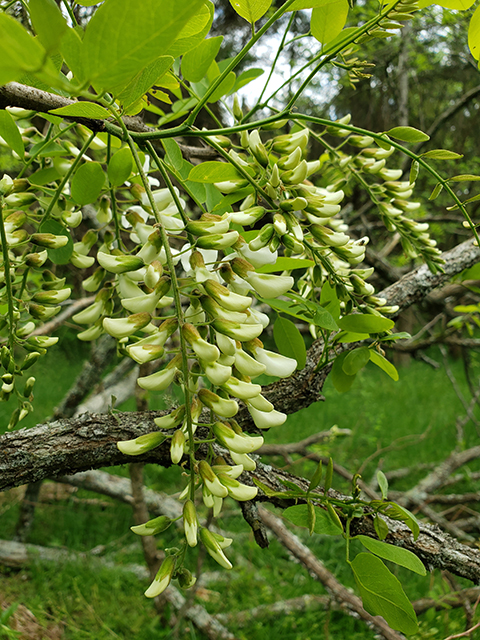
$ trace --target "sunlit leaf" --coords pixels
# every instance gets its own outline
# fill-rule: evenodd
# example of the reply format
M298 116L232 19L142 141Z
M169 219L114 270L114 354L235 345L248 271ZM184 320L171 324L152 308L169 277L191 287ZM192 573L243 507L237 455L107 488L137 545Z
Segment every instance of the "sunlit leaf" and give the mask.
M24 155L24 144L19 130L11 114L5 110L0 110L0 135L11 148L22 158Z
M425 141L429 140L429 136L423 132L419 130L412 127L406 126L402 126L398 127L395 127L386 132L390 137L406 142L411 143L416 143Z
M110 117L111 114L105 108L98 104L84 101L51 110L50 113L61 116L82 117L96 119L104 119Z
M336 0L336 1L321 5L313 9L311 18L310 29L313 36L322 44L326 44L334 40L341 32L346 22L349 10L349 5L348 0Z
M269 9L272 0L230 0L230 3L236 12L247 21L252 24L262 17Z

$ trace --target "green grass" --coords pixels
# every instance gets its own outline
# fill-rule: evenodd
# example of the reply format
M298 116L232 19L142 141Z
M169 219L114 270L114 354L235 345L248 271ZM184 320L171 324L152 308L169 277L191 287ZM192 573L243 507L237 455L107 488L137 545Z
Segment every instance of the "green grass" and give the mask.
M102 567L96 558L53 566L37 562L19 571L4 571L1 590L6 602L21 602L34 613L42 625L65 624L65 640L120 638L142 640L173 637L170 626L156 616L152 603L142 596L145 585L120 569L122 564L143 562L139 540L128 530L133 520L128 506L85 491L79 491L71 498L39 505L28 542L86 552L105 544L101 558L117 563L119 568ZM370 364L359 376L350 392L344 395L337 393L328 382L324 390L327 400L289 417L286 424L267 433L267 443L294 441L335 425L352 430L352 436L335 438L314 448L319 452L330 456L353 472L359 470L367 457L372 456L361 473L367 483L379 466L385 471L420 463L437 463L455 447L455 419L463 410L443 369L435 370L413 360L410 366L401 370L401 380L396 383ZM212 613L238 611L304 594L324 594L324 588L293 560L275 539L267 550L259 549L233 501L227 501L219 525L237 538L227 553L234 563L234 569L227 579L208 585L199 601ZM367 640L374 636L362 623L338 612L325 612L317 609L284 616L275 616L255 621L248 627L228 626L239 639L266 640L277 636L287 640L309 640L313 638ZM37 368L36 411L29 424L48 416L81 367L81 358L89 356L86 350L75 351L67 341L55 348ZM324 536L308 537L305 530L296 529L296 533L346 586L354 588L354 582L345 560L344 542L340 539ZM461 630L461 611L446 612L424 616L418 638L438 640ZM425 578L394 568L411 599L432 594L439 596L446 586L438 572ZM177 489L181 472L178 468L164 470L150 465L145 470L146 484L151 488L172 492ZM10 538L13 534L18 514L18 497L11 495L0 503L1 537ZM314 463L296 458L288 470L308 476L314 471ZM173 528L157 536L160 548L176 545L178 539ZM178 638L204 638L190 624L182 623L178 630ZM394 489L406 489L422 477L413 470L408 477L393 484ZM478 437L473 425L465 427L465 447L476 443ZM451 365L465 393L461 363L453 361ZM204 571L218 571L218 565L208 557L204 560ZM334 477L335 488L348 491L346 483ZM126 467L111 470L122 475L128 475ZM193 550L191 558L194 567L197 550ZM275 459L276 464L284 466L284 459ZM153 404L160 407L161 400L158 396ZM479 466L472 463L469 470Z

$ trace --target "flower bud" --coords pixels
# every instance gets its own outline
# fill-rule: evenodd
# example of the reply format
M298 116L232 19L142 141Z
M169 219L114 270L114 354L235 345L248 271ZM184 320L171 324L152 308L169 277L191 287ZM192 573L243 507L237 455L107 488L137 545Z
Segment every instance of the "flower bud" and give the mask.
M227 194L233 193L242 189L248 185L248 180L241 178L215 183L215 187L222 193Z
M27 370L29 368L37 361L41 354L36 351L34 351L27 354L20 367L20 370L23 371Z
M27 192L22 192L20 193L12 193L5 197L5 203L10 207L24 207L29 206L34 203L37 199L35 194Z
M264 217L265 213L265 208L260 206L255 206L250 208L236 212L231 215L230 219L233 223L238 224L242 226L249 226L254 224Z
M184 505L183 510L184 529L187 542L190 547L195 547L197 544L197 537L198 525L196 512L194 504L191 500L187 500Z
M287 419L287 415L278 411L274 410L267 412L260 411L256 409L247 402L247 407L249 412L252 417L256 426L261 429L267 429L278 426L282 425Z
M232 246L237 240L239 236L238 231L230 231L223 234L211 234L213 235L199 237L196 242L197 248L208 249L222 250Z
M27 266L36 268L43 266L46 261L48 257L48 252L45 250L41 252L27 254L25 257L25 262Z
M146 590L144 595L149 598L154 598L161 594L168 586L172 579L175 568L176 560L176 556L167 556L164 560L155 578L147 590Z
M229 231L230 223L228 219L217 215L207 213L202 215L200 219L195 221L190 221L186 226L186 231L196 236L205 236L213 234L223 234Z
M306 160L302 160L297 167L291 170L285 172L280 175L283 184L288 185L294 185L302 183L307 177L308 169L308 165Z
M262 388L261 385L245 382L231 376L228 380L221 385L229 394L243 400L248 400L257 396L261 393Z
M256 462L247 454L240 454L230 450L230 455L233 461L237 464L242 465L245 471L255 471L256 467Z
M58 304L68 299L71 293L71 288L65 288L65 289L50 291L44 291L38 292L34 294L33 299L36 302L44 304Z
M28 310L31 316L35 318L41 320L46 321L54 316L61 310L61 306L51 307L45 307L45 306L33 303L30 303Z
M315 225L311 225L310 230L315 239L327 246L340 247L346 245L350 239L348 235L342 233L338 233L324 226Z
M273 151L280 153L290 153L298 147L302 150L305 148L308 142L309 134L308 129L302 129L294 133L281 135L274 138L272 147Z
M238 411L238 405L235 400L222 398L216 394L207 389L199 389L198 396L201 402L215 413L220 416L229 418L235 416Z
M196 355L201 359L208 363L215 362L218 358L220 354L218 348L214 345L209 344L208 342L202 339L198 331L195 326L189 323L185 323L182 328L182 333L187 342L191 345Z
M136 256L124 255L115 255L109 254L99 251L97 254L97 259L100 265L107 271L112 273L121 274L139 269L144 266L144 261L140 258Z
M119 318L115 319L111 318L103 318L103 327L110 335L116 338L121 338L128 337L149 324L151 317L149 313L139 313L128 316L127 318Z
M263 331L263 326L260 324L242 324L223 319L217 318L213 320L212 325L217 332L222 333L231 338L240 342L252 340L260 335Z
M190 571L185 568L182 568L177 571L176 575L180 588L184 589L188 589L192 587L196 584L196 577L192 575Z
M131 440L117 442L117 448L123 453L127 455L140 455L160 445L165 439L163 433L156 431L143 435Z
M101 268L98 268L90 277L83 281L82 286L86 292L95 292L99 287L105 275L105 271Z
M68 242L69 238L66 236L57 236L53 234L49 233L34 233L30 238L32 242L37 245L52 249L57 249L65 246Z
M219 480L227 489L230 496L238 501L244 501L253 500L257 496L258 488L249 486L241 483L225 474L219 474Z
M162 515L147 522L143 524L137 525L130 527L133 532L138 535L143 536L155 535L164 531L172 524L173 520L166 516Z
M211 383L217 386L223 385L230 377L232 374L232 370L230 366L226 366L221 364L217 361L218 362L206 363L202 362L205 373L206 376Z
M252 130L249 135L248 139L248 143L250 150L252 154L255 158L263 167L267 167L269 163L268 153L267 153L266 149L261 140L258 130Z
M225 555L219 543L213 535L209 530L205 528L200 528L200 538L210 556L219 564L226 569L231 569L232 565L228 559Z
M244 296L231 292L228 288L213 280L209 279L204 282L203 286L207 294L223 307L228 310L241 312L248 308L252 302L252 298L250 297Z
M155 424L159 427L163 429L169 429L174 428L180 425L183 421L185 414L185 405L182 405L176 409L168 414L154 419Z
M96 322L101 316L104 312L105 307L103 301L99 300L94 302L94 303L73 316L72 317L73 321L79 324L91 324Z
M238 371L244 375L248 376L252 378L260 375L266 372L266 365L259 362L253 358L241 349L235 349L235 366Z
M199 474L208 490L215 496L222 498L226 497L228 495L228 491L224 485L222 485L210 466L204 459L199 462Z
M215 336L217 344L220 350L224 355L229 356L234 356L236 352L236 344L234 340L221 333L215 332Z
M156 372L148 376L141 377L137 379L137 384L143 389L151 391L163 391L173 382L178 370L177 366L181 364L181 356L177 355L172 359L164 369Z
M296 147L288 156L284 156L279 159L278 163L278 167L284 171L291 170L295 169L302 160L302 150L300 147Z
M170 452L170 456L173 464L178 464L182 458L184 453L185 445L185 435L182 430L176 430L171 440Z
M259 436L254 437L241 433L236 433L232 428L225 424L220 422L216 422L213 427L213 431L218 441L232 452L244 454L253 452L262 446L264 441L263 437Z

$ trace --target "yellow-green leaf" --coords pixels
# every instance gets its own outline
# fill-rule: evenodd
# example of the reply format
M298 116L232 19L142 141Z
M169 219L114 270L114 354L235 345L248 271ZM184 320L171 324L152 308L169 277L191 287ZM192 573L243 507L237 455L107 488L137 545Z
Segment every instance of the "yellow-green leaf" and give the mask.
M107 118L111 115L103 106L94 103L83 101L55 109L48 112L56 115L68 117L82 117L94 119L103 119Z
M252 24L262 17L268 10L271 4L271 0L230 0L230 3L236 12L247 21Z
M478 61L480 58L480 5L475 11L470 21L468 32L468 45L473 57Z
M310 26L312 35L320 42L325 45L335 39L341 32L346 22L349 9L349 5L348 0L335 0L313 9Z

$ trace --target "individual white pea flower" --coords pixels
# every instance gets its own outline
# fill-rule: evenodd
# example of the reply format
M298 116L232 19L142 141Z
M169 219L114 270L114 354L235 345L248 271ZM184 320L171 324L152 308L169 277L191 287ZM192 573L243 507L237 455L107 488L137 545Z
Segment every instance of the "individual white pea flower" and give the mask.
M167 214L167 212L159 212L160 220L165 229L169 234L174 235L180 234L184 230L185 226L183 220L176 216Z
M16 333L17 337L22 337L22 338L27 336L35 330L35 325L36 324L31 321L29 321L22 326L18 328Z
M149 598L154 598L161 594L169 585L172 579L175 568L176 560L176 556L167 556L164 560L155 578L149 587L145 592L144 595Z
M266 223L257 233L256 237L248 243L249 249L253 252L257 251L268 245L274 234L275 230L274 225L270 223Z
M355 274L352 274L349 279L356 293L369 296L374 295L375 289L371 284L366 282L361 278Z
M146 223L148 216L147 212L141 206L131 206L122 217L122 225L126 228L134 227L132 228L136 231L131 236L132 241L144 244L147 240L149 235L154 231L154 227Z
M270 323L270 318L265 314L261 312L254 308L248 310L247 318L245 322L248 324L261 324L265 330Z
M280 178L284 185L296 185L301 183L307 178L308 170L308 165L306 160L302 160L294 169L284 172L280 174Z
M130 336L150 323L151 316L147 313L139 313L137 314L133 314L125 318L117 318L115 319L107 317L103 319L103 326L106 332L116 338L122 338Z
M232 367L235 363L235 356L228 356L222 353L218 359L218 363L227 367Z
M181 366L181 356L177 355L171 360L165 368L150 375L138 378L136 383L143 389L151 391L163 391L172 383L177 373L179 364Z
M252 154L255 158L262 166L267 167L269 163L269 159L268 154L265 147L262 142L258 130L252 130L248 136L248 145Z
M201 296L200 302L205 311L211 315L214 318L224 319L234 323L239 323L241 324L245 322L247 318L247 314L244 312L230 311L221 306L212 298L208 296Z
M142 289L135 284L130 277L126 274L121 274L117 276L116 281L117 290L121 298L127 299L139 296L143 294Z
M319 160L315 160L313 161L307 162L307 177L319 171L319 170L321 166L321 161Z
M250 399L249 400L250 405L256 409L265 412L269 412L274 410L274 405L267 400L263 395L259 394L259 395Z
M156 190L151 193L156 204L159 209L164 209L168 207L173 201L173 197L168 187L163 189ZM145 206L150 207L150 201L148 196L146 192L142 192L140 197L141 203ZM179 197L180 193L176 186L174 189L177 196Z
M219 271L223 279L228 285L231 290L242 295L246 295L251 291L252 287L244 280L236 275L233 271L230 264L226 262L221 263Z
M165 436L159 431L146 434L143 435L131 440L117 442L117 448L123 453L127 455L140 455L147 452L163 443Z
M289 276L278 276L270 274L259 274L254 271L254 267L246 261L238 258L234 258L231 263L232 268L235 273L247 281L257 292L260 296L268 298L275 298L284 294L293 287L294 281L293 277Z
M200 460L198 467L200 476L208 490L215 496L222 498L226 497L228 495L228 491L224 485L220 482L217 476L212 469L209 464L204 460Z
M260 411L256 409L247 401L247 407L249 412L252 417L256 426L261 429L267 429L278 426L282 425L287 419L287 415L274 409L274 410L267 412Z
M198 525L197 516L194 504L191 500L187 500L184 505L183 510L183 516L185 536L188 544L190 547L194 547L197 545L197 541Z
M73 316L72 317L73 321L79 324L91 324L96 322L104 312L105 307L103 300L96 300L94 303Z
M175 431L171 440L170 452L170 456L173 464L178 464L181 460L183 456L185 448L185 436L184 432L180 429Z
M163 248L163 243L160 230L155 228L148 238L136 255L138 257L142 259L145 265L148 265L159 257L161 249Z
M253 487L243 484L227 475L223 474L219 474L219 480L227 489L230 496L238 501L246 501L254 499L257 495L258 491L258 487Z
M232 565L228 559L223 552L222 548L219 543L208 529L202 527L200 530L200 538L207 551L212 558L219 564L226 569L231 569Z
M13 187L13 180L8 174L4 174L1 179L0 182L0 194L4 196L9 194Z
M401 169L382 169L379 173L383 180L388 181L396 181L400 179L403 174L403 170Z
M207 294L223 307L228 310L233 311L244 311L252 304L252 298L247 296L240 295L230 291L228 288L211 279L208 279L203 282L203 287Z
M182 405L176 409L168 414L154 419L155 424L159 427L163 429L169 429L174 428L180 425L183 421L185 414L185 405Z
M340 247L346 245L350 241L350 237L343 233L339 233L332 230L327 227L313 224L310 228L310 231L314 238L323 244L327 246Z
M88 256L80 254L75 251L73 251L69 259L70 263L78 269L85 269L89 268L94 265L95 259L93 256Z
M49 307L31 302L29 305L29 312L32 317L45 321L47 321L57 314L61 310L61 306L49 306Z
M104 330L101 322L98 322L82 332L77 334L77 338L83 341L90 341L98 339L104 332Z
M233 193L242 189L248 185L248 181L243 178L234 179L215 183L214 183L216 188L222 193L227 194Z
M261 267L268 264L274 264L278 257L278 251L271 251L268 245L256 250L252 250L247 243L244 242L243 239L239 239L235 247L236 250L241 256L255 267Z
M141 346L149 344L163 346L168 338L175 332L178 327L178 320L175 318L168 318L158 327L153 326L153 330L152 334L136 342L134 346Z
M175 521L166 516L162 515L147 522L143 524L137 525L130 527L131 531L137 535L144 536L155 535L164 531Z
M283 378L289 377L295 370L297 366L297 362L295 359L287 357L265 349L260 345L255 342L250 342L247 347L254 355L255 359L266 367L265 373L268 375Z
M43 304L58 304L66 300L70 297L71 291L70 287L65 289L45 291L41 291L34 294L33 299L36 302Z
M47 250L42 250L44 251L27 254L25 257L25 262L27 266L34 267L41 267L45 263L48 258L48 254Z
M78 227L82 221L83 215L81 210L76 210L78 211L72 210L74 211L65 211L62 215L62 219L69 227L74 228Z
M233 230L223 234L215 234L208 236L199 237L196 242L196 246L201 249L209 249L222 250L230 247L235 244L238 239L239 235L238 231Z
M209 491L205 484L204 483L202 490L202 498L205 506L210 509L214 507L214 498L213 494ZM179 498L180 499L182 499L182 496L186 498L187 492L186 494L184 490ZM184 496L182 495L184 494L186 495Z
M416 211L421 207L421 203L419 202L411 202L407 200L403 199L396 198L393 203L405 212L411 212L409 213Z
M242 433L237 433L229 426L220 422L216 422L213 427L213 431L218 441L232 452L244 454L253 452L262 446L264 441L263 437L259 436L252 436Z
M218 281L218 277L215 271L212 271L206 267L205 262L211 263L215 263L218 255L218 251L205 249L192 251L189 243L186 243L183 248L186 252L182 254L181 261L185 271L189 275L193 274L196 282L201 283L207 280L212 279Z
M187 222L186 231L196 236L202 236L212 234L222 234L227 232L230 227L230 222L228 217L223 217L215 214L205 213L197 220Z
M220 354L219 350L216 346L209 343L201 337L198 331L194 325L189 323L185 323L182 328L182 333L184 338L191 346L197 356L206 363L212 363L218 360Z
M196 432L203 407L201 402L199 401L197 397L194 397L191 402L190 412L192 432L194 433ZM187 437L189 434L188 424L186 420L184 420L182 430ZM186 448L188 445L187 441Z
M212 325L217 332L222 333L235 340L242 342L251 340L259 336L263 331L263 326L260 324L241 324L224 319L216 318L212 323Z
M302 150L307 146L309 135L309 130L304 128L292 134L286 134L278 136L273 139L272 150L278 153L290 153L298 147Z
M124 255L114 255L99 251L97 253L97 260L104 269L112 273L120 274L137 270L143 267L144 263L142 259L136 256Z
M139 343L132 345L126 348L129 355L133 360L139 364L144 364L153 360L160 358L164 355L164 349L161 345L147 344L137 345Z
M142 293L141 295L129 298L125 298L121 299L121 305L129 311L137 313L144 312L151 314L153 314L158 305L159 302L170 289L171 281L168 276L162 276L159 280L154 290L148 294Z
M199 389L198 395L201 402L215 413L220 416L229 418L234 416L238 411L238 405L235 400L222 398L209 390L205 389Z
M394 305L390 306L383 306L382 309L382 314L394 314L398 313L400 307L397 305Z
M259 362L241 349L235 349L235 366L242 374L253 378L266 372L266 365Z
M191 302L188 308L186 309L184 317L187 322L194 324L201 324L205 323L206 319L206 315L197 299L191 299Z
M230 456L235 463L243 466L245 471L255 471L256 467L256 462L247 454L241 453L237 453L231 450L230 451Z
M223 385L230 377L232 374L232 370L231 366L226 366L221 364L217 361L208 363L202 362L202 365L204 369L206 376L211 383L217 386Z
M35 244L44 247L52 249L56 249L64 247L68 243L69 237L61 235L57 236L53 234L49 233L35 233L31 235L30 240Z
M215 332L215 336L216 342L221 352L225 355L230 356L234 356L236 352L236 341L221 333Z
M264 217L266 211L264 207L258 206L254 206L244 209L241 208L241 210L237 212L233 212L230 217L231 222L238 224L242 226L250 226L254 224Z
M245 382L234 377L229 377L225 382L221 384L222 388L227 391L231 395L237 397L243 400L248 400L257 396L261 393L262 388L261 385L253 384L250 382Z
M212 470L217 474L224 474L234 479L236 479L242 474L244 470L242 465L236 465L232 466L227 464L217 464L212 467Z

